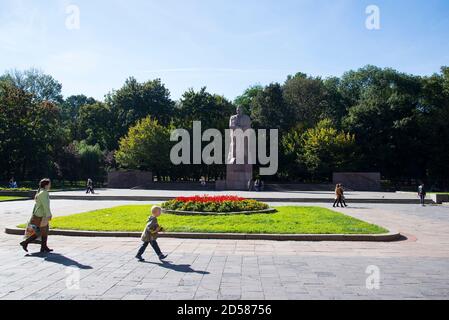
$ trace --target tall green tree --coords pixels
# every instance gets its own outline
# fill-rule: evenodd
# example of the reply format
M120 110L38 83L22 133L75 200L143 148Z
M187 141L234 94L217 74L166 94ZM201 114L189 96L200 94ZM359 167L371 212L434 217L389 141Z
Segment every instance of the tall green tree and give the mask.
M354 159L354 153L355 137L349 133L337 130L330 119L324 119L319 122L315 128L307 129L301 136L300 144L301 142L300 152L297 156L297 161L302 162L306 167L312 178L330 179L332 172L344 171L350 168Z
M102 150L115 150L118 145L118 136L115 128L119 125L118 120L110 106L104 103L99 102L92 104L84 104L79 110L76 125L76 134L75 139L79 141L85 140L90 145L94 145L98 144Z
M263 86L259 85L254 85L245 90L245 92L234 100L234 105L241 107L242 107L246 114L251 114L251 110L253 102L253 101L257 96L257 95L264 90Z
M58 105L63 102L63 97L61 93L62 88L62 84L49 75L45 74L41 71L34 68L23 71L15 69L9 71L0 78L9 81L15 86L20 89L31 94L32 96L32 100L36 102L42 102L46 101Z
M139 121L136 125L130 128L128 134L120 140L119 148L115 155L117 163L123 168L130 169L135 169L152 171L154 175L160 177L168 174L168 169L171 167L170 156L171 145L170 140L170 129L160 124L159 121L149 116Z
M356 72L347 73L342 79L342 92L350 93L354 105L349 106L348 114L343 121L345 129L357 136L358 153L362 156L359 164L362 170L373 170L378 171L387 176L396 178L407 177L419 177L425 174L423 170L425 166L423 153L425 140L420 138L418 120L422 112L420 109L419 98L421 94L421 78L401 73L391 69L382 69L369 66ZM359 97L355 101L354 97Z
M112 92L106 96L106 102L109 106L116 120L114 129L116 140L117 141L127 133L129 128L137 123L141 119L150 116L158 119L161 124L165 126L170 125L174 110L174 103L170 98L170 92L162 83L160 79L139 83L134 77L127 79L123 87L118 90Z
M295 121L293 110L285 101L281 85L277 83L273 83L266 87L265 87L263 91L259 92L252 102L251 117L256 128L278 129L282 132L286 132L294 125Z
M214 128L220 130L228 128L229 117L235 113L235 108L232 103L222 96L212 94L206 91L207 89L204 87L197 91L190 89L184 93L179 102L177 109L178 120L176 124L186 129L192 128L192 121L201 121L203 129Z
M449 67L442 67L441 73L432 75L432 76L423 78L423 92L419 107L421 114L419 121L419 129L418 137L426 143L421 144L425 158L423 168L425 171L425 177L429 178L437 184L435 187L440 189L449 184L449 138L449 104Z
M64 142L64 137L60 122L59 108L51 102L47 101L40 102L33 100L33 94L25 92L23 89L17 87L9 80L0 81L0 155L0 166L4 179L8 176L13 175L20 179L27 178L37 178L46 175L55 174L56 170L55 160L58 152L62 147Z
M327 115L329 115L329 110L331 109L325 84L321 78L308 77L307 74L299 73L294 76L289 76L283 87L283 92L285 101L293 111L296 121L303 124L308 127L313 127L322 119Z
M78 119L81 107L94 104L97 102L94 98L85 96L86 95L73 95L66 98L60 107L61 111L61 118L64 126L68 132L69 140L71 141L79 139L80 136L78 132Z

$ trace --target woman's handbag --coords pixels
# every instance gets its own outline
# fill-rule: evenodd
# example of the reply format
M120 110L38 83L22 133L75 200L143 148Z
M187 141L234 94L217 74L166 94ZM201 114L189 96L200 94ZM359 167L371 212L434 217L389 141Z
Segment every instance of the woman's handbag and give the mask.
M42 219L43 218L37 217L33 215L28 223L27 228L26 228L24 237L27 239L33 236L39 237L41 233L41 229Z

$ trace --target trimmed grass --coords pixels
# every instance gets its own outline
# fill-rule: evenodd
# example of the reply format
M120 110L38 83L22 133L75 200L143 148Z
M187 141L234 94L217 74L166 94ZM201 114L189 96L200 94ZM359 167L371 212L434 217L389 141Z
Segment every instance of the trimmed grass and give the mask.
M272 234L377 234L388 233L386 229L345 215L325 208L315 207L286 206L277 208L278 212L270 214L212 216L180 216L168 214L163 214L158 220L167 232L196 232L219 233L249 233ZM63 217L57 217L52 220L51 227L55 229L99 231L123 231L140 232L144 229L150 210L150 205L134 205L132 206L122 206Z
M22 200L26 199L28 198L20 197L4 196L0 196L0 202L7 201Z

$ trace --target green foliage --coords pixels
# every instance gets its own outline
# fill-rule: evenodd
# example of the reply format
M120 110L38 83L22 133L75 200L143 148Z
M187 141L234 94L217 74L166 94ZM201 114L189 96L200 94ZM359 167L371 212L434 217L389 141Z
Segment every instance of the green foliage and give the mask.
M301 73L288 78L283 87L284 99L293 111L294 117L296 121L309 127L313 126L322 119L322 116L326 114L330 108L330 104L328 100L328 93L324 84L321 78L313 78Z
M221 213L230 212L234 212L253 211L264 210L270 208L267 204L254 200L231 201L215 202L196 202L192 201L186 202L175 200L171 200L162 204L162 208L170 210L184 211L207 212L223 212Z
M18 197L4 196L0 196L0 202L8 201L12 201L23 200L28 199L23 197Z
M236 215L212 216L183 216L167 214L162 215L157 219L167 232L200 232L223 233L248 233L271 234L380 234L388 232L384 228L365 222L325 208L315 207L277 207L277 213L271 214ZM141 232L144 228L149 215L151 206L145 205L141 206L123 206L67 216L52 218L51 227L55 229L101 231L118 231Z
M116 142L128 132L129 128L137 123L141 119L150 116L157 119L163 125L169 125L172 119L174 111L174 103L170 98L170 94L169 90L165 88L160 79L139 83L135 78L131 77L125 81L124 87L112 92L106 96L106 103L109 107L112 113L114 133ZM115 149L118 145L115 145L111 150Z
M53 103L48 101L38 102L31 93L28 93L19 88L9 81L0 81L0 155L1 153L0 161L1 175L6 177L14 176L18 178L28 177L33 178L49 175L56 171L55 160L58 150L63 146L64 140L64 134L60 124L60 116L58 107Z
M171 146L169 142L170 140L170 132L169 128L163 126L157 121L148 116L138 122L135 126L131 127L127 135L119 141L119 149L116 153L116 160L119 165L124 168L147 170L152 171L158 175L163 173L170 166L170 158L169 158Z
M63 99L61 92L63 86L51 76L45 74L41 71L37 69L32 68L24 71L16 70L8 71L6 74L0 77L0 81L2 80L10 82L14 86L30 94L33 101L38 103L43 102L50 102L54 104L58 104L62 103Z
M355 134L357 140L358 152L361 156L361 169L379 171L389 177L397 177L410 176L421 177L426 174L422 171L426 166L423 161L426 157L425 152L426 139L420 138L423 128L418 127L419 119L424 116L421 107L420 99L422 92L422 78L403 74L391 69L382 69L369 66L356 72L349 72L343 76L341 89L348 101L353 101L343 121L344 129ZM409 156L414 155L415 160Z
M251 117L256 128L278 129L282 132L289 129L293 125L295 120L293 111L284 99L282 87L279 84L275 83L268 86L259 92L252 102Z
M64 147L60 155L58 164L59 168L59 176L67 180L72 181L87 180L89 177L95 181L103 181L105 174L105 154L99 145L90 145L85 141L78 142L77 140Z
M185 92L180 100L177 110L178 114L178 118L176 124L178 127L187 129L192 127L192 121L201 121L201 123L203 130L211 128L222 130L228 128L229 117L235 113L235 108L228 100L221 96L208 93L204 86L200 91L196 92L195 90L191 89Z
M260 85L254 85L245 90L245 92L234 100L234 104L237 106L242 107L246 114L251 114L251 110L252 108L254 99L256 98L259 93L263 92L264 88Z
M32 189L30 188L21 188L23 187L11 189L12 188L6 188L0 187L0 191L15 192L25 192L32 191Z
M114 150L117 145L118 137L115 129L118 124L118 120L115 116L109 105L99 102L91 104L86 104L80 107L78 114L76 130L77 130L76 136L76 140L85 140L88 144L93 145L98 144L104 150Z
M314 178L329 178L333 172L347 169L354 159L355 137L351 134L339 131L334 127L330 119L324 119L319 122L315 128L308 129L303 132L299 130L293 130L283 137L282 143L287 154L291 156L295 161L297 165L304 166L309 174Z
M104 175L104 166L150 169L170 179L224 178L225 165L171 166L168 160L169 150L168 128L173 126L190 130L193 121L201 121L203 130L214 128L224 131L228 126L229 115L234 114L236 105L244 108L251 116L255 128L276 128L280 130L279 174L274 179L291 180L328 180L331 172L340 170L361 171L380 171L384 178L393 182L401 179L430 180L430 188L442 189L449 184L449 125L449 67L442 67L439 73L424 77L405 74L392 69L367 66L358 70L349 71L342 76L323 79L300 73L288 77L284 84L274 83L267 86L251 86L232 103L223 97L207 92L205 87L198 91L189 89L176 104L160 79L140 83L131 76L120 89L108 93L103 103L79 94L63 100L61 93L61 84L50 76L34 69L24 71L10 70L0 78L0 176L4 181L14 176L18 179L34 180L46 176L79 180L97 170L99 175ZM131 129L148 116L157 121L159 126L148 134L135 129L130 137ZM75 141L83 141L90 148L85 157L91 160L81 160L80 143ZM124 140L117 154L118 164L112 156Z

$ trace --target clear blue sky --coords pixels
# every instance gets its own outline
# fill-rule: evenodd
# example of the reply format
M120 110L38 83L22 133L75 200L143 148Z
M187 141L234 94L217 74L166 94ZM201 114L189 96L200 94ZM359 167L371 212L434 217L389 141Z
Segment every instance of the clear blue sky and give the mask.
M284 81L287 75L301 71L312 75L327 76L339 76L345 71L369 64L394 68L405 72L424 75L438 72L442 65L449 65L449 0L443 0L183 0L0 0L0 72L14 68L24 69L35 66L52 75L63 84L64 96L81 93L100 99L109 91L121 87L127 77L134 76L141 81L160 77L177 100L186 89L207 86L210 92L222 94L231 99L240 94L250 85ZM380 8L381 30L372 31L365 28L366 6L374 4ZM80 30L66 29L66 5L76 4L80 10Z

